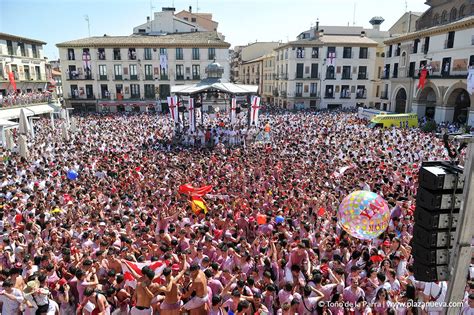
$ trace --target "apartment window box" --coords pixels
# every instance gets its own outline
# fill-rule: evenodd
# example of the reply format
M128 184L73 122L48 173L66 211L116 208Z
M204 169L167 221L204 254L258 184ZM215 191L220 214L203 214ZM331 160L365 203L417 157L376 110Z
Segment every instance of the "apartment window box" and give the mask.
M138 75L130 75L130 80L138 80Z
M104 80L108 80L107 75L100 75L99 78L99 80L106 81Z
M191 78L194 80L200 80L201 79L199 75L195 75Z
M145 80L153 80L154 79L152 75L145 75Z
M123 79L122 75L115 75L115 80L123 80Z
M179 81L184 80L184 76L182 75L177 75L176 77L176 81L177 80Z

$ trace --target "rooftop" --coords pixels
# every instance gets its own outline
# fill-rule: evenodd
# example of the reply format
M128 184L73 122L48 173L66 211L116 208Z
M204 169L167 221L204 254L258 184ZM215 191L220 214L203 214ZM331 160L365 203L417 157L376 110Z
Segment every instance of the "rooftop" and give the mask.
M192 32L190 33L183 33L164 35L141 35L119 36L110 36L106 35L102 36L92 37L69 41L56 44L57 47L97 47L126 46L134 47L137 46L154 46L158 45L165 46L184 46L188 45L217 46L227 48L231 45L220 38L217 32Z
M20 36L4 33L0 32L0 39L6 40L10 40L19 42L23 42L27 43L34 44L46 45L47 43L42 41L28 38Z

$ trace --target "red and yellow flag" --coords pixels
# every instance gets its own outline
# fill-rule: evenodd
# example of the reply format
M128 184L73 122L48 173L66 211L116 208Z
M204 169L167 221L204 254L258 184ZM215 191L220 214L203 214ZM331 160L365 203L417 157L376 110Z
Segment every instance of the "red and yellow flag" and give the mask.
M192 210L196 215L200 214L202 212L207 215L208 209L204 201L201 197L196 196L192 196L190 201Z

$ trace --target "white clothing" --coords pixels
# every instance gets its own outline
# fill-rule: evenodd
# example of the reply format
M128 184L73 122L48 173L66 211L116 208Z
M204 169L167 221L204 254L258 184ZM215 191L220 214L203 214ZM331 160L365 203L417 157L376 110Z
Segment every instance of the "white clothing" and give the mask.
M196 296L194 297L186 303L183 307L184 309L189 310L195 309L200 307L206 303L208 302L208 297L207 293L204 297L200 297Z
M153 313L152 309L151 307L147 309L141 310L140 310L135 307L133 307L130 312L130 315L152 315Z
M20 305L23 301L24 299L23 295L21 291L15 288L12 288L12 292L9 293L15 297L14 301L11 299L4 294L0 294L0 302L2 302L2 310L1 314L4 315L17 315Z

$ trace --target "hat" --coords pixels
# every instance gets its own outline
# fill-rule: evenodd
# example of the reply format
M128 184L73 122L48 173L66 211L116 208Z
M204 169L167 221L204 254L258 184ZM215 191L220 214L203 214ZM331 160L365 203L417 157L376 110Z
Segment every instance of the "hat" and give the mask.
M106 226L106 223L105 222L101 222L100 221L99 226Z
M63 278L61 278L58 282L58 283L60 286L64 286L67 282L67 280Z
M171 268L173 271L179 271L180 269L180 268L179 264L173 264Z
M32 280L34 281L30 281L27 283L27 287L24 289L24 293L27 294L31 294L35 292L39 288L40 284L38 280Z
M391 247L389 246L391 246L391 242L388 240L387 240L383 242L383 246Z

